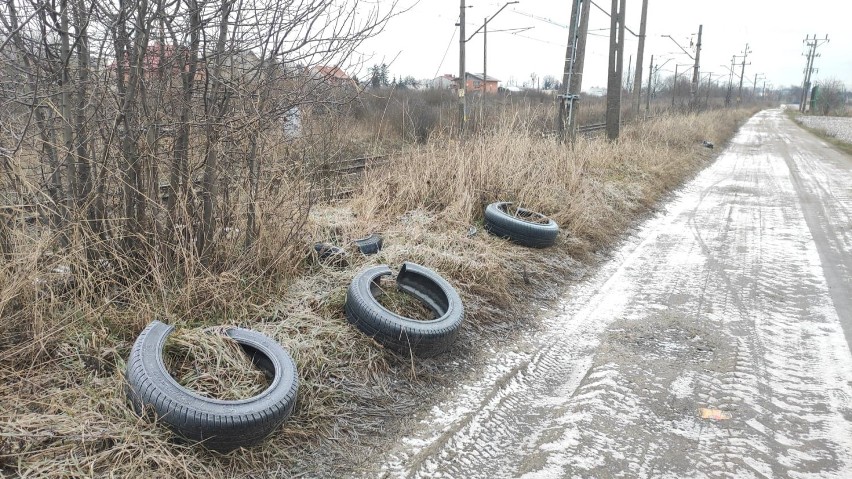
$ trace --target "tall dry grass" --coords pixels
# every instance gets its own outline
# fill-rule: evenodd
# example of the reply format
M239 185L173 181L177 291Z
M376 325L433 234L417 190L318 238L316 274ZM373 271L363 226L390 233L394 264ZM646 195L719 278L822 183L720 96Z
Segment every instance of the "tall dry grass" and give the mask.
M521 114L501 117L495 129L468 137L464 143L436 137L421 145L410 146L389 165L367 171L355 196L347 201L314 205L306 222L274 221L276 211L271 205L261 238L263 264L243 261L238 244L224 251L235 258L221 271L199 271L187 282L152 263L150 276L121 283L104 279L120 277L121 257L93 268L80 252L52 252L53 241L20 227L12 230L17 252L0 267L0 474L34 477L148 476L159 477L217 477L309 474L332 477L342 475L340 463L356 463L371 439L423 405L437 386L449 385L484 338L505 335L531 322L530 302L558 296L558 282L589 253L612 244L630 223L710 160L710 152L699 145L704 138L721 145L749 113L744 111L717 111L688 116L665 117L626 126L619 142L581 138L573 148L539 134ZM301 384L296 413L272 438L256 448L221 455L177 440L163 427L135 417L124 396L124 364L135 337L149 321L156 318L170 322L183 331L199 331L208 326L230 324L253 328L273 337L292 353L298 367ZM397 268L404 261L414 261L439 271L457 287L465 304L468 317L453 354L423 361L389 354L347 324L342 311L346 288L355 271L368 264L385 263ZM498 199L512 200L553 217L564 229L557 246L543 251L524 249L484 234L480 225L483 206ZM384 233L386 248L377 256L350 255L350 266L338 269L313 262L305 247L316 240L332 240L342 245L376 230ZM275 233L285 228L298 234Z

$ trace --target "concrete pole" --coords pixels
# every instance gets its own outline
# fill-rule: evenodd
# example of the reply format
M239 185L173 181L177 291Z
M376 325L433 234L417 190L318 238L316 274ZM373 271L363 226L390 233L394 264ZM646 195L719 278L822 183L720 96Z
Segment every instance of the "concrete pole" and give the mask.
M607 93L606 122L606 131L608 140L616 140L620 132L620 116L621 98L623 86L623 59L625 6L626 0L612 0L610 41L609 70Z
M487 24L488 20L485 17L483 27L483 88L483 94L487 92Z
M739 85L738 94L737 105L739 106L742 101L742 91L744 76L744 69L746 65L746 59L749 52L748 49L748 42L743 53L743 57L741 65L741 72Z
M459 61L459 83L458 87L459 103L459 128L460 138L463 138L465 129L466 111L466 100L465 96L466 84L465 47L465 0L460 0L460 31L459 46L460 50Z
M703 25L699 25L694 66L693 76L691 88L690 109L694 109L698 107L697 102L697 98L699 83L700 55L702 43L702 37Z
M735 56L736 55L732 56L731 65L729 69L729 83L726 96L725 102L725 106L729 108L731 101L733 76L734 76L733 70L735 63Z
M652 93L652 83L653 69L654 71L653 54L650 60L649 68L648 81L648 86L646 92L646 117L649 113L650 109L650 100Z
M642 68L645 38L646 34L646 24L648 0L643 0L641 13L640 28L637 51L636 69L634 74L633 95L633 100L635 107L636 115L640 112L641 100Z
M573 0L571 14L569 25L569 32L563 69L563 75L561 91L559 99L559 106L557 114L557 131L560 138L564 138L566 127L566 123L570 123L570 116L573 103L573 95L578 94L571 89L576 59L578 36L578 20L581 4L585 0Z
M672 88L672 98L671 107L674 108L675 106L675 99L677 90L678 74L678 69L679 65L675 64L675 70L673 83Z
M584 65L585 49L587 37L591 0L581 0L582 6L580 13L579 23L575 53L569 91L579 96L582 88L582 82ZM580 108L580 104L579 100L574 100L569 117L569 126L573 136L576 129L576 119Z

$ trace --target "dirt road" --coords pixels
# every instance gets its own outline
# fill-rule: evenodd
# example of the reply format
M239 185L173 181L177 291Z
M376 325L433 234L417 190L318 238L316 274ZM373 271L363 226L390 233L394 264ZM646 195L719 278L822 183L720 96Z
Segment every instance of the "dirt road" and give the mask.
M417 478L686 477L852 477L852 186L852 160L795 126L778 109L757 114L744 126L716 162L686 186L666 206L666 211L645 223L593 277L573 287L559 312L551 316L541 330L522 339L515 348L492 352L482 373L420 418L413 430L382 457L380 476Z

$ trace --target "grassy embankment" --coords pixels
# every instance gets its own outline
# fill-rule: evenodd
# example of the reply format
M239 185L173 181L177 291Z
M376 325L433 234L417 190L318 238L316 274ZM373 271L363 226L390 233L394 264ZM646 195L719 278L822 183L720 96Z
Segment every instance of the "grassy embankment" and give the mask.
M0 329L7 337L0 344L0 475L83 477L112 474L121 477L226 477L250 474L286 474L292 465L316 464L327 473L352 444L360 444L425 403L432 388L459 374L459 359L469 357L483 337L503 336L532 322L531 302L557 295L559 283L594 252L612 245L631 223L711 160L713 152L700 146L704 138L721 145L750 113L745 111L714 111L697 115L664 117L624 127L620 142L580 138L573 150L541 135L526 133L510 118L492 133L470 138L464 144L435 138L422 145L409 147L388 166L367 170L358 192L350 200L315 206L296 243L279 246L291 252L287 267L209 273L182 284L162 283L129 288L120 301L96 300L98 288L79 277L71 295L47 287L38 244L0 266ZM205 327L228 323L254 328L275 338L291 352L298 366L301 385L296 412L273 437L260 446L222 456L175 440L165 428L136 418L126 403L123 387L124 361L137 334L155 317L176 325L184 336L170 346L182 351L183 373L195 371L196 388L220 374L197 360L205 356L191 338ZM342 312L345 290L355 271L368 264L387 263L394 268L404 261L416 262L438 271L454 284L464 300L467 316L455 352L426 361L389 354L348 325ZM553 217L563 229L555 248L530 251L482 233L482 207L498 199L512 200ZM385 234L385 248L377 257L352 256L349 268L316 265L302 252L309 241L326 239L344 244L375 230ZM215 381L209 388L228 391L236 386ZM275 241L275 230L265 232L266 241ZM479 226L477 234L468 237L469 225Z

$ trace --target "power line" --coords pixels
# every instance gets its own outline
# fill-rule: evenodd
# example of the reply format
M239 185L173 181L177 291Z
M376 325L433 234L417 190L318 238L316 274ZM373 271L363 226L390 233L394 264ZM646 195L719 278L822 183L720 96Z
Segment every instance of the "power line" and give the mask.
M548 18L535 15L525 12L520 11L516 9L512 9L511 11L518 14L529 17L542 22L551 24L559 27L565 29L569 29L569 26L554 21Z
M443 64L454 39L456 34L456 29L454 28L446 49L433 77L433 78L437 78L439 72Z

